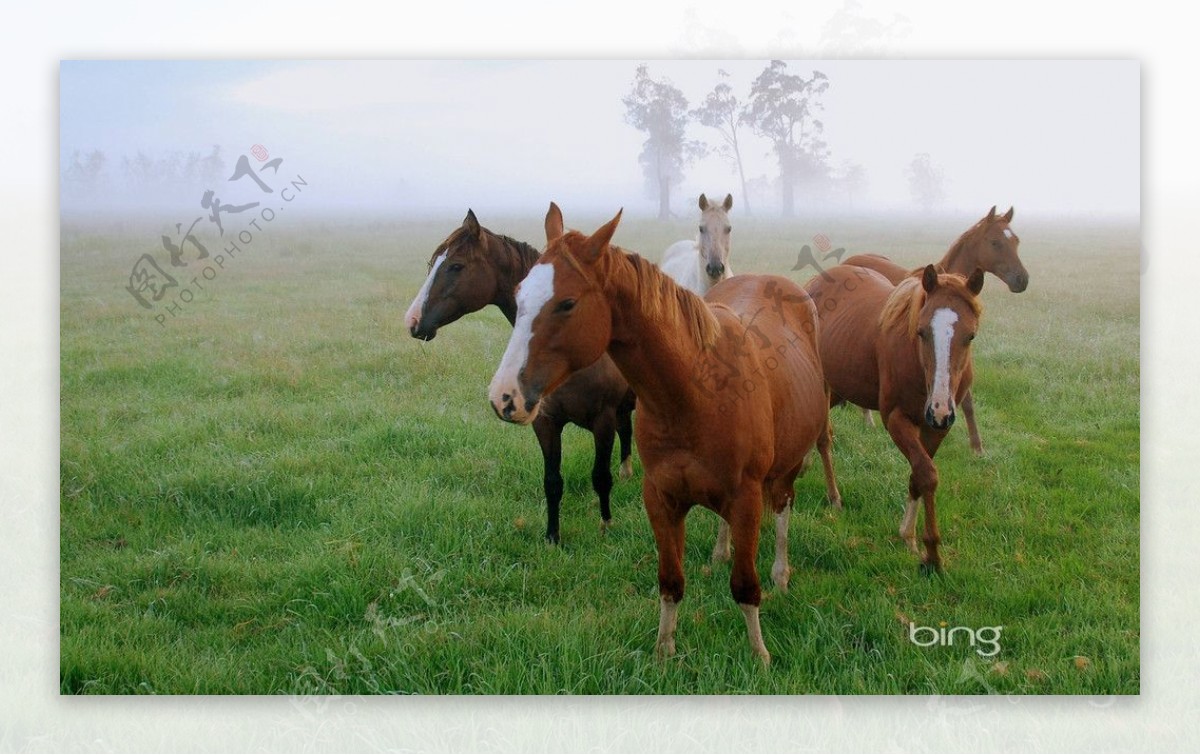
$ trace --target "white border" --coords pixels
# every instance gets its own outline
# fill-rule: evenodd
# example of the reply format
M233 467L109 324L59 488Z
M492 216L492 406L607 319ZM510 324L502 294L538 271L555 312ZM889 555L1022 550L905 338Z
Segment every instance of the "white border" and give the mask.
M6 8L0 35L4 105L0 128L5 180L0 185L5 251L0 300L0 480L0 596L0 750L571 750L689 750L704 751L888 749L1125 750L1196 748L1200 743L1197 647L1192 628L1200 625L1194 580L1200 561L1196 466L1200 420L1192 390L1197 373L1194 303L1200 250L1194 226L1198 160L1195 30L1166 6L1123 7L1016 0L987 7L940 1L900 10L909 23L872 37L852 34L833 47L827 22L841 2L773 3L765 8L726 2L491 3L445 2L384 6L347 0L302 11L299 3L221 0L179 6L114 0L104 3L22 3ZM1143 277L1142 370L1142 696L1104 701L1058 698L749 698L653 699L429 698L425 699L65 698L58 697L58 432L57 71L60 58L627 57L811 57L842 55L865 57L1130 58L1143 62L1144 242L1152 251ZM888 3L863 0L861 14L887 20L897 13Z

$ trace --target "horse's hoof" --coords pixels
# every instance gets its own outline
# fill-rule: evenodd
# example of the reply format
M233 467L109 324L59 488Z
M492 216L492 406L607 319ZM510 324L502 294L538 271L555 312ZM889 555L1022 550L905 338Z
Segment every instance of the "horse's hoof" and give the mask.
M611 519L601 519L600 529L602 534L607 534L612 525L611 523Z
M926 562L922 562L919 566L919 573L925 577L931 577L942 574L942 567L939 562L933 564Z
M658 642L656 649L656 655L659 661L664 661L674 656L676 652L674 639Z
M755 654L761 662L764 668L769 669L771 664L771 655L765 648L760 651L755 650Z
M619 479L626 480L633 478L633 470L632 463L630 458L627 458L621 462L619 469Z
M546 534L545 540L547 545L552 547L560 545L560 539L558 533Z

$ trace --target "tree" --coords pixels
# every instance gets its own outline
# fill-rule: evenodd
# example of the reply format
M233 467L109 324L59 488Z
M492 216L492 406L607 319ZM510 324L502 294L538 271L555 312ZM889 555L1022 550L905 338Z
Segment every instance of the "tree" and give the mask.
M63 174L64 185L70 187L73 191L90 196L98 192L101 185L104 171L107 164L107 158L104 152L100 150L93 150L84 158L77 149L72 155L72 161Z
M850 210L853 211L855 198L861 195L868 183L866 170L861 164L848 160L843 160L838 173L835 177L835 184L845 196Z
M913 200L927 213L931 212L942 204L945 198L945 181L942 169L934 164L929 153L918 153L905 169L905 173Z
M722 138L722 143L718 148L718 152L725 156L737 170L742 190L742 206L746 215L751 215L751 207L738 136L738 126L741 119L742 111L739 101L728 83L720 81L708 95L703 104L691 113L703 125L716 129ZM719 68L718 75L727 78L730 74Z
M682 181L684 168L704 152L701 143L686 139L685 133L688 120L688 103L682 92L665 79L658 81L650 78L646 64L637 68L632 90L622 101L626 107L626 122L647 134L639 159L649 189L657 192L659 200L658 219L668 219L670 215L670 189Z
M749 99L741 120L751 126L756 133L770 140L779 165L783 215L794 215L794 192L798 183L816 184L829 178L827 146L822 138L823 122L814 116L823 108L819 99L829 86L829 78L824 74L815 70L809 80L787 72L787 63L774 59L752 84Z

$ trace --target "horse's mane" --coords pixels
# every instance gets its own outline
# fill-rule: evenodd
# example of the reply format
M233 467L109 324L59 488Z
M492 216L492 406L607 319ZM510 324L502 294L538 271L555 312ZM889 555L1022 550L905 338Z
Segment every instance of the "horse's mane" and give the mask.
M498 253L502 256L502 260L511 270L530 269L537 261L541 253L533 246L525 242L482 228L485 242L484 248L486 252L488 247L487 240L493 240L498 243ZM446 252L465 235L471 235L464 227L458 227L435 249L433 256Z
M488 232L502 243L501 251L505 254L512 269L529 269L540 259L540 252L533 246L525 242L517 240L505 235Z
M949 269L950 263L960 255L970 243L975 243L975 237L984 232L990 224L989 220L986 216L961 234L952 244L944 256L936 265L938 272L943 273ZM924 267L912 271L918 274Z
M891 330L903 326L910 340L916 337L920 313L927 299L927 294L920 279L916 277L908 277L896 286L885 302L879 316L879 325L882 330ZM978 297L972 295L966 286L966 279L958 274L939 274L939 285L952 287L968 305L977 317L982 314L982 305Z
M652 262L611 244L608 256L611 266L600 285L609 291L617 276L625 276L632 284L631 295L640 305L645 316L656 324L681 330L701 349L713 346L721 328L712 311L702 298L679 285ZM581 274L592 278L569 252L564 257ZM575 235L580 242L586 238L581 234L572 230L567 236Z

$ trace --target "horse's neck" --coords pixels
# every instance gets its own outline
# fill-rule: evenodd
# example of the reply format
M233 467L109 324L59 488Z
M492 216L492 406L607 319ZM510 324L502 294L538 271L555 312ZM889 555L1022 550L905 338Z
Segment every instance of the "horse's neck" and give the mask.
M495 297L492 303L498 307L509 321L510 325L515 323L517 308L515 296L516 288L539 258L539 253L529 245L496 236L492 243L500 245L501 249L496 255L504 255L504 261L496 265L497 283Z
M974 271L978 257L976 250L978 242L973 233L970 238L965 235L956 240L937 265L939 272L968 275Z
M688 333L666 327L656 318L650 316L639 294L636 282L636 273L631 262L623 258L615 261L616 270L609 278L610 303L613 313L613 331L608 352L641 402L652 411L680 416L691 415L690 404L703 400L696 388L694 373L702 358L702 349ZM667 307L678 307L674 300L662 303Z

